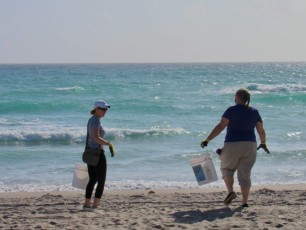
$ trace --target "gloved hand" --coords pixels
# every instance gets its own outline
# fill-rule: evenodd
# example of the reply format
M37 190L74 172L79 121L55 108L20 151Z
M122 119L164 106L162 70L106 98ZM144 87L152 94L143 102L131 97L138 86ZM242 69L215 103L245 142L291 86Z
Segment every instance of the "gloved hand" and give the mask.
M111 155L111 157L114 157L115 154L113 145L111 144L110 143L109 148Z
M206 139L207 140L203 140L200 145L202 148L206 147L207 146L209 141Z
M267 147L265 143L261 143L258 147L257 150L259 150L261 148L267 153L269 154L270 152Z

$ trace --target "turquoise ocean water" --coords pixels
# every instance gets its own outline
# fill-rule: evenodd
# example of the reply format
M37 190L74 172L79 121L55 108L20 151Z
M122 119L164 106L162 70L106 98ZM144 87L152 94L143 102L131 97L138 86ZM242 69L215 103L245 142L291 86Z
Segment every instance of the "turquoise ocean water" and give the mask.
M15 65L0 65L0 192L11 191L43 191L74 190L71 185L75 165L81 162L81 156L85 141L87 120L94 101L98 99L105 99L112 106L102 123L107 133L105 137L115 145L116 155L113 159L107 150L108 169L106 189L193 188L197 185L190 163L191 158L208 153L213 157L219 180L201 187L217 187L224 186L219 169L220 161L214 151L223 144L225 131L211 142L205 150L201 149L199 144L219 121L226 108L234 103L233 96L236 90L242 87L247 88L252 94L251 105L259 110L263 118L267 136L267 144L271 151L269 155L262 151L258 151L258 158L252 172L253 185L296 183L306 183L306 134L305 130L306 118L306 63L221 63L199 64L125 64Z

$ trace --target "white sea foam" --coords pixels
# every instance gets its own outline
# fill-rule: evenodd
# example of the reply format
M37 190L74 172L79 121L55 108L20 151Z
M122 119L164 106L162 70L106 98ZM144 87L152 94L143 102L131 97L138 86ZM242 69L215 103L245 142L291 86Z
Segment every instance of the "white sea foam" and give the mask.
M189 182L165 181L137 181L129 180L124 182L120 181L107 181L105 188L108 190L127 190L134 189L132 190L147 189L183 189L200 188L195 181ZM79 189L73 188L71 184L58 185L50 184L42 184L44 183L37 184L29 183L31 184L17 185L4 185L0 187L0 192L20 192L24 191L31 192L54 191L74 191ZM221 180L217 182L211 183L201 187L203 188L217 188L223 185Z
M223 180L218 180L218 181L201 186L198 186L196 182L186 182L164 181L152 181L148 182L144 181L128 181L124 182L118 181L107 181L105 186L105 190L136 190L173 189L197 189L218 188L225 187ZM49 184L45 184L39 183L41 184L12 185L0 186L0 192L41 192L64 191L82 191L73 187L72 187L71 183L60 185ZM295 184L306 183L303 181L296 180L284 181L279 181L277 182L273 181L269 181L269 178L262 178L264 179L251 184L255 186L287 184ZM293 177L297 174L298 177L300 172L291 173Z
M248 90L253 94L275 93L289 93L298 92L302 93L306 92L306 85L298 84L270 84L272 85L264 84L253 83L249 84L240 86L240 88L244 88ZM235 87L228 87L220 91L222 95L223 94L233 94L238 89L235 85Z
M76 143L80 142L84 140L84 133L79 130L71 129L67 128L55 129L56 128L48 129L43 129L39 130L33 129L29 129L23 128L25 129L17 129L1 130L0 133L0 142L4 143L7 142L47 142L45 141L52 142L76 142Z
M247 85L246 88L247 89L253 92L258 93L278 93L287 92L285 93L294 92L306 92L306 87L305 85L295 84L282 84L276 85L256 84L249 84L251 85Z
M60 91L64 91L79 90L86 90L82 87L78 86L75 86L71 87L63 87L55 88L56 90Z
M84 141L86 136L86 130L76 127L72 128L64 127L58 127L47 125L42 125L38 127L22 127L6 129L0 130L0 142L37 142L72 142L79 143ZM185 134L189 134L189 132L181 128L163 128L154 127L145 129L105 128L108 137L118 139L120 139L128 137L133 138L137 138L153 136L172 136Z
M291 137L295 137L299 136L304 132L291 132L286 134L288 135L286 136Z
M168 128L150 127L152 128L144 129L123 129L113 128L107 129L107 133L115 137L115 138L134 137L141 137L146 136L144 137L151 136L169 135L171 136L184 134L188 134L191 133L182 128Z

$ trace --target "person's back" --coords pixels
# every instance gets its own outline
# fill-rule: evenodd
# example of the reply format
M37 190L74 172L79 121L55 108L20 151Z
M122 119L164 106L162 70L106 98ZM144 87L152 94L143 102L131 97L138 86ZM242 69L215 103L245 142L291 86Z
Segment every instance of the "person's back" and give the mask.
M255 131L254 131L257 121L262 122L261 116L260 116L258 111L254 108L239 104L235 104L237 105L229 107L225 112L224 111L223 117L229 120L229 123L227 127L227 133L225 138L225 142L251 141L256 142L256 138Z
M226 186L228 191L228 194L224 201L224 205L229 205L237 196L233 189L234 181L234 175L237 170L237 176L241 190L242 200L242 207L248 207L248 197L251 185L251 171L256 159L257 149L263 148L268 154L269 152L265 143L266 141L266 135L263 127L262 120L258 112L255 108L249 107L250 99L250 95L248 91L244 89L239 89L235 95L235 105L228 108L224 113L220 121L211 132L206 139L202 141L200 145L202 148L206 147L211 140L217 136L227 127L227 132L224 145L220 156L221 164L220 169ZM255 126L258 133L261 143L259 147L257 148L255 130Z

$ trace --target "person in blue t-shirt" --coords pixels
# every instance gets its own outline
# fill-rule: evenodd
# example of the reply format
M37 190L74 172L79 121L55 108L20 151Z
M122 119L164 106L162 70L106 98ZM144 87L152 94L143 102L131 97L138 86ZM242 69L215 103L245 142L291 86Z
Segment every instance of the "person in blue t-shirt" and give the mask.
M233 188L235 171L237 171L237 176L241 190L242 198L242 207L248 207L248 198L251 185L251 179L250 177L252 168L256 160L256 156L258 148L263 148L268 154L269 151L266 145L266 134L263 126L263 122L258 110L249 106L250 100L250 95L248 91L244 89L239 89L235 95L235 101L236 105L229 107L224 113L219 124L216 125L207 138L201 142L201 147L203 148L207 146L209 142L217 136L227 127L227 130L223 148L220 156L221 164L221 172L228 191L228 194L224 201L224 205L229 205L237 196ZM261 143L257 149L255 127L259 136Z
M88 135L87 139L86 148L101 148L98 164L95 166L87 164L89 177L89 181L86 187L85 198L85 202L83 208L86 209L96 208L99 206L102 195L103 194L106 177L107 167L106 157L105 156L103 147L104 145L109 146L113 158L114 152L113 145L108 141L104 139L105 132L101 124L100 119L104 117L107 111L110 107L105 101L99 100L94 103L94 106L90 113L92 115L88 121L87 130ZM91 199L94 187L97 182L94 200L91 207Z

